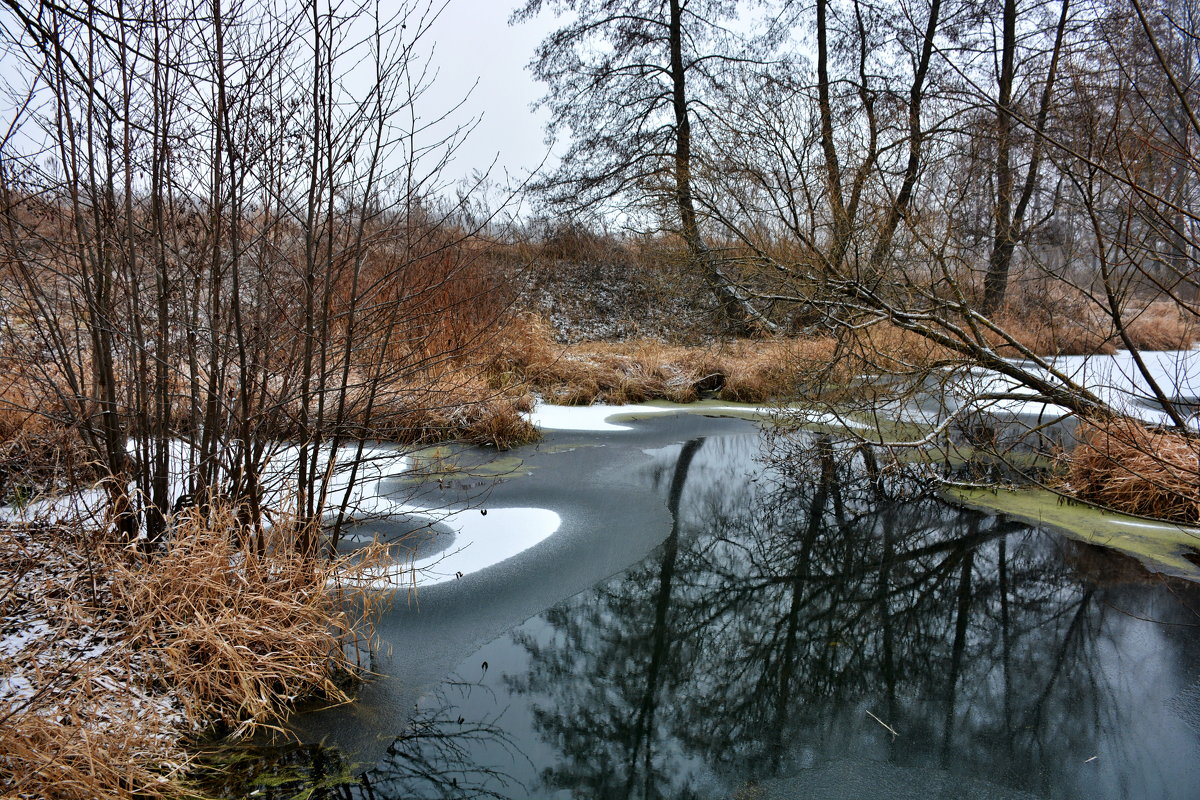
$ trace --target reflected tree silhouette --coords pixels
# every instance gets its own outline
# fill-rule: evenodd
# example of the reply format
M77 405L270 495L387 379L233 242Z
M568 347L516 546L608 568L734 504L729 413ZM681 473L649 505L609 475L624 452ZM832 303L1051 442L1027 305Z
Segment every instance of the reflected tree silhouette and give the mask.
M475 748L498 748L518 759L525 758L496 719L468 719L458 715L456 703L474 691L487 691L485 686L451 679L443 685L432 702L417 710L403 734L392 741L383 758L367 771L350 761L337 749L320 745L242 746L212 754L211 767L197 773L194 783L205 797L253 797L257 800L395 800L402 798L423 798L427 800L468 800L522 796L526 787L504 771L475 762Z
M425 708L411 721L405 734L395 739L383 759L363 775L363 800L402 798L444 798L448 800L465 800L469 798L504 798L521 795L525 787L513 777L498 769L478 764L473 757L473 747L482 746L498 747L518 758L524 757L495 718L476 720L457 716L455 703L443 695L448 690L464 694L484 690L480 685L461 681L451 681L445 684L437 706Z
M546 792L568 788L574 797L696 797L727 793L748 780L764 780L851 753L857 757L974 776L1018 789L1065 797L1083 791L1074 767L1097 750L1097 731L1122 730L1139 699L1106 665L1130 626L1151 624L1112 611L1114 601L1193 624L1197 619L1148 585L1094 585L1074 571L1060 539L1000 517L955 509L922 492L918 478L881 473L862 450L815 433L796 447L786 466L746 478L729 472L697 480L697 452L758 445L750 438L687 442L679 451L667 496L676 524L656 555L625 574L544 614L549 630L518 630L513 638L529 654L530 673L507 678L508 689L531 704L538 733L560 756L540 773ZM1130 753L1131 764L1154 764L1154 754ZM1148 780L1118 771L1113 780Z

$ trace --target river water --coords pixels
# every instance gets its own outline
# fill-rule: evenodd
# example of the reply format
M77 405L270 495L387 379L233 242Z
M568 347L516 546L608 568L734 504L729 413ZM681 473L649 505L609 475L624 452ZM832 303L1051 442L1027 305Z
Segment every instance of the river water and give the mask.
M307 748L284 759L318 782L342 771L352 776L313 796L369 798L1089 798L1192 798L1200 795L1200 590L1190 581L1153 574L1126 557L1002 516L951 507L928 493L922 481L881 475L819 433L800 438L781 465L764 466L762 436L753 422L685 414L637 420L619 432L550 432L540 444L517 452L511 476L496 484L463 477L420 489L452 505L471 496L484 509L543 508L562 518L557 533L500 564L398 597L379 627L381 646L372 665L379 674L352 705L300 715L299 735L330 748ZM396 475L378 488L410 500L412 486ZM287 797L297 786L270 788L264 780L257 796Z

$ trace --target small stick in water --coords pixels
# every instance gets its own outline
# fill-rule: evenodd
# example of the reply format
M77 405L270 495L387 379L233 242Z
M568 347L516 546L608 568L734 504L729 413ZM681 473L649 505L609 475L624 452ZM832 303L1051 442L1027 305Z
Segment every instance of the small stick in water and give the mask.
M897 731L874 714L867 709L866 713L888 731L894 740L899 735Z

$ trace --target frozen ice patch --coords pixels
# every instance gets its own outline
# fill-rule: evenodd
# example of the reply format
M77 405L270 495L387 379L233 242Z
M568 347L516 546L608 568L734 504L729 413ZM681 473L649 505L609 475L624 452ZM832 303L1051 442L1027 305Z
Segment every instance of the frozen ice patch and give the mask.
M649 405L640 404L612 405L566 406L540 403L526 416L534 426L542 430L552 430L594 432L616 432L633 430L632 426L612 421L615 417L644 416L660 416L676 414L698 414L714 416L732 416L753 415L766 417L773 412L772 408L745 405L702 403Z
M450 513L395 505L397 513L435 514L440 522L456 532L453 548L410 562L397 562L383 568L367 571L364 577L377 589L398 589L436 585L461 578L505 561L540 543L557 531L561 525L561 517L551 510L538 508L514 508L468 509Z
M540 430L601 431L631 431L631 426L608 422L609 418L619 415L653 413L675 413L676 410L644 405L613 405L565 406L539 403L528 416L531 423Z

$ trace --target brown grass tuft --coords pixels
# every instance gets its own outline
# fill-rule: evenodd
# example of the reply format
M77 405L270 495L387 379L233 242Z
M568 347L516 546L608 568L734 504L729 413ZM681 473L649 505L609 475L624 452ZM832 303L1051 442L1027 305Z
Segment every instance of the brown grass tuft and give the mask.
M1119 418L1101 422L1093 421L1082 424L1080 442L1067 456L1067 488L1077 496L1124 512L1193 524L1200 521L1200 439L1180 433L1150 429L1136 419Z
M1142 350L1182 350L1191 348L1200 332L1197 327L1194 316L1189 315L1185 317L1179 305L1173 302L1160 300L1151 303L1135 315L1131 314L1126 324L1126 331L1135 347Z
M237 516L232 509L214 509L207 517L182 519L165 553L149 555L70 535L65 530L5 531L0 540L9 585L0 585L0 610L7 616L22 614L24 629L46 633L31 646L0 659L0 670L32 685L32 691L0 713L0 796L83 798L173 797L185 794L178 780L187 760L179 743L188 736L212 732L238 735L278 723L297 699L316 696L335 702L345 699L343 676L356 670L356 651L369 634L370 595L353 588L357 572L374 568L385 554L379 547L355 554L353 565L303 556L295 544L303 532L281 522L269 534L265 552L240 544ZM47 551L46 541L60 544L54 552Z
M550 326L542 319L524 317L488 365L494 387L525 386L541 395L548 402L566 405L638 403L658 399L689 403L708 393L727 401L760 403L775 399L793 400L817 391L837 348L834 338L720 341L706 346L680 346L647 339L619 343L587 342L569 346L554 344Z
M232 509L218 508L202 519L198 514L182 521L164 554L119 561L113 565L113 604L133 622L130 637L152 652L157 674L166 678L192 724L213 723L237 736L281 718L297 698L315 695L337 702L348 699L334 677L355 671L341 643L360 637L366 618L351 615L343 593L335 588L342 565L304 554L299 544L306 534L285 522L266 532L267 546L262 552L240 542L238 516Z

